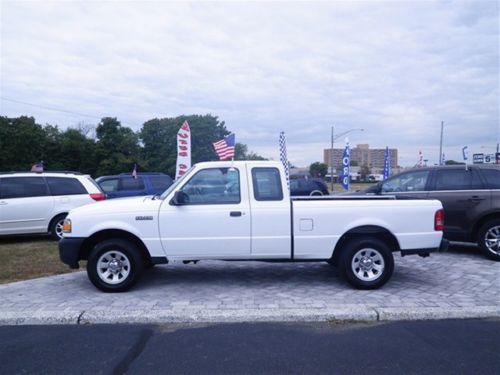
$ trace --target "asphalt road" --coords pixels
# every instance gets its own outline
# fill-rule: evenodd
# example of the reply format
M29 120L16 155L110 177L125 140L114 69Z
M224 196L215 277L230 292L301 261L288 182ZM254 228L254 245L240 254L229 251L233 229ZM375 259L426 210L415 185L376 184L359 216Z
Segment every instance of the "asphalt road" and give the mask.
M293 373L312 374L326 373L331 374L441 374L445 373L496 374L500 373L500 320L448 320L444 321L416 321L412 322L344 324L340 323L302 324L247 323L198 326L175 325L157 326L115 325L59 326L0 326L0 374L36 373L155 374L289 374Z

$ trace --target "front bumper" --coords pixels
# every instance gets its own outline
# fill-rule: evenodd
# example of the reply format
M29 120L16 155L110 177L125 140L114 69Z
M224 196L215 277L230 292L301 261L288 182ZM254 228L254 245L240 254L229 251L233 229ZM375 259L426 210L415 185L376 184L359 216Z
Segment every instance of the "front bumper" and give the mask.
M63 237L59 242L59 256L61 261L66 264L73 269L78 269L79 267L80 253L81 247L85 239L86 238L70 237Z
M439 247L435 248L415 249L401 250L401 254L402 256L413 255L419 255L423 257L429 256L431 252L443 252L447 251L449 245L449 241L445 239L442 239L442 240Z

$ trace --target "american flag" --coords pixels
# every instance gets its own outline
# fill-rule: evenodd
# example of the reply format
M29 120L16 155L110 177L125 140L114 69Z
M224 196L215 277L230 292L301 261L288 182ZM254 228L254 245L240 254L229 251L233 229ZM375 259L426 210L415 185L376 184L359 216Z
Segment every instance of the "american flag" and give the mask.
M285 133L282 131L279 136L279 143L280 159L284 167L287 181L287 185L289 188L289 165L287 157L287 153L286 142Z
M134 167L132 173L132 177L135 179L137 179L137 164L134 164Z
M230 134L230 135L224 138L223 140L213 143L213 145L217 154L218 155L220 160L225 160L234 158L235 154L235 136L234 134Z
M39 173L44 171L43 161L41 161L35 164L31 167L31 172L35 172Z

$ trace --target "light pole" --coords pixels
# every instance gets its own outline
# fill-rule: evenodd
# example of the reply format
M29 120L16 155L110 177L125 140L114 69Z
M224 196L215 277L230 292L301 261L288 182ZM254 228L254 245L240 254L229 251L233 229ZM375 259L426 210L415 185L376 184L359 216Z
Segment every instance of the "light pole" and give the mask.
M339 138L351 132L356 131L364 131L364 129L362 128L356 128L350 129L339 134L335 136L335 132L334 131L335 126L332 126L331 129L331 161L330 159L331 165L330 169L331 179L331 190L333 194L334 184L333 174L334 168L334 141Z

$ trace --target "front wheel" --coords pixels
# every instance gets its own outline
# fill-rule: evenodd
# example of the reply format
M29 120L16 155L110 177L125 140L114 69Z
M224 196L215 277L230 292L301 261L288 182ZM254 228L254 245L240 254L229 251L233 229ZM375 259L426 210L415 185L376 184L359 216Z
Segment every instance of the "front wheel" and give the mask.
M376 238L368 237L362 237L360 238L351 240L345 247L341 258L341 269L347 281L353 286L358 289L364 289L366 290L379 288L387 282L392 275L394 268L394 262L392 253L386 244Z
M478 233L478 245L485 256L493 260L500 261L500 219L497 219L486 222L479 230Z
M98 243L90 253L87 265L87 273L90 280L97 288L105 292L122 292L131 288L139 278L144 266L144 262L140 254L140 250L133 244L127 241L120 239L111 239Z

